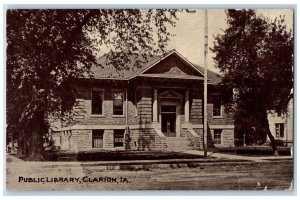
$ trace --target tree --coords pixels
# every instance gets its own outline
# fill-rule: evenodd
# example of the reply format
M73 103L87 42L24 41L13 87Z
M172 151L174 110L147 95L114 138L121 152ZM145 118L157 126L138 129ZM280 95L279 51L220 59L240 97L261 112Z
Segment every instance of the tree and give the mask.
M289 101L292 97L291 90L293 86L293 39L292 30L288 31L284 23L284 17L280 17L272 20L257 15L254 10L227 10L227 21L228 27L222 35L217 35L212 50L215 54L214 60L216 61L217 66L224 75L222 82L223 87L231 91L235 90L233 101L227 103L227 108L232 108L233 103L235 106L234 117L236 126L244 129L259 131L261 135L266 135L270 138L274 152L276 154L276 147L274 139L270 131L267 115L268 111L272 109L281 110L286 110Z
M109 60L117 67L127 66L129 56L135 56L142 55L145 59L150 55L165 51L165 47L171 35L167 30L168 25L174 26L177 19L176 13L182 10L162 9L152 10L126 9L78 10L7 10L7 60L6 64L7 70L7 133L18 139L20 153L30 160L43 160L43 136L48 133L49 125L49 119L56 119L67 120L70 112L75 102L75 93L67 81L85 75L91 76L90 67L96 63L97 51L105 45L109 45L112 49ZM135 65L140 65L139 58Z

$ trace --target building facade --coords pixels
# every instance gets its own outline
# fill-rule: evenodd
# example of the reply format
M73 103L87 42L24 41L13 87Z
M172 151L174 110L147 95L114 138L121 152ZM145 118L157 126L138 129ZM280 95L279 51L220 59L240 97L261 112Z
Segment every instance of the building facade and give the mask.
M204 78L203 69L191 63L176 51L172 50L164 56L155 57L141 68L134 70L117 69L112 66L103 64L102 67L92 67L94 78L84 78L75 80L70 84L76 88L77 98L74 110L73 124L64 125L56 135L55 143L63 150L71 151L110 150L124 150L126 141L125 137L129 136L129 145L131 150L145 150L162 149L179 150L203 148L203 86ZM209 71L208 76L208 124L210 145L228 147L234 146L234 128L232 116L225 114L221 97L217 84L221 81L220 75ZM105 63L103 56L99 61Z
M276 140L282 141L285 146L292 146L293 144L293 98L292 98L289 103L287 112L276 112L275 110L271 110L268 114L268 118L270 129L271 132L275 139ZM271 142L270 141L270 140L267 136L267 141Z

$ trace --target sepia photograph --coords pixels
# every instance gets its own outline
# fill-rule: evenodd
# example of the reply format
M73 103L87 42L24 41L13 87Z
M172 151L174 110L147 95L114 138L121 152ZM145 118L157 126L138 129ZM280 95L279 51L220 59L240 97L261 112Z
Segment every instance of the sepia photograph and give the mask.
M294 189L294 79L294 21L295 11L292 7L251 9L246 7L225 9L146 8L44 9L27 9L11 8L4 10L5 24L6 116L5 134L6 188L8 192L27 191L181 191L284 191L291 193Z

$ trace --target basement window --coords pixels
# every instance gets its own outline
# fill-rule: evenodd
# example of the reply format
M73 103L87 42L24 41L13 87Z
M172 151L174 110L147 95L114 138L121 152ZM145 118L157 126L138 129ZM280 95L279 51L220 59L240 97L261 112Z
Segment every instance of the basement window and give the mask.
M221 144L221 141L222 129L214 129L214 144Z
M103 138L104 130L92 130L92 148L103 148Z
M114 147L123 147L124 145L124 136L125 130L123 129L115 129L114 132Z

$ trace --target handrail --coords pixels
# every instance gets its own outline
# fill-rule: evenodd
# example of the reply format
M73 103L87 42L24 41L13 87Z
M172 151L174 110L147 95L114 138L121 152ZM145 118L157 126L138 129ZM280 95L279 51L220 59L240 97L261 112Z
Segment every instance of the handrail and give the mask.
M201 137L192 129L187 129L190 134L195 138L196 137Z

